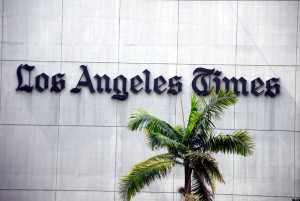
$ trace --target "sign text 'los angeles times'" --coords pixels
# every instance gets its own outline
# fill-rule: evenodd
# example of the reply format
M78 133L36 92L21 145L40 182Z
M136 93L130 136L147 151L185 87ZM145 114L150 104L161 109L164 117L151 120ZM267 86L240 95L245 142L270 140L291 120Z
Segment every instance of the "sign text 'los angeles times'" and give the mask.
M137 94L143 90L148 94L154 93L161 94L165 93L175 95L179 93L183 90L183 85L181 81L182 77L176 75L168 79L161 75L154 78L151 77L151 72L146 69L140 74L130 78L129 80L122 74L114 78L110 78L108 75L104 74L101 76L97 74L93 76L96 85L93 84L87 65L81 65L82 74L78 79L77 85L69 91L73 93L80 93L82 88L86 88L92 93L109 93L113 91L112 99L124 100L128 98L130 92ZM194 77L191 81L191 85L195 93L199 95L208 95L211 88L213 88L218 92L221 87L232 91L237 95L243 94L242 95L246 96L250 93L256 96L263 94L266 96L274 97L280 93L280 89L279 78L272 77L264 82L260 77L253 79L248 86L248 82L244 77L236 78L235 77L229 78L221 76L222 72L217 70L214 68L210 69L201 67L197 67L193 73ZM18 86L16 90L30 92L35 89L41 93L49 88L49 75L43 73L35 76L35 79L33 85L31 82L35 66L31 66L26 64L22 64L17 69ZM66 82L64 73L58 73L51 76L51 83L50 92L60 93L65 88ZM130 84L130 90L127 89L127 84ZM154 83L150 86L151 81L152 78ZM24 75L28 73L28 78Z

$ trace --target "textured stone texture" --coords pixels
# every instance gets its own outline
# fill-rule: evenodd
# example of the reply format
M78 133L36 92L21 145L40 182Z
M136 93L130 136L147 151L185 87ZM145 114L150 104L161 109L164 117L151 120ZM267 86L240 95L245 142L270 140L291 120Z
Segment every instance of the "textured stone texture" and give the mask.
M143 0L129 0L125 1L121 1L120 22L120 53L119 58L121 62L144 63L176 63L177 55L177 41L178 19L178 2L174 1L154 0L155 1Z
M61 190L93 190L114 191L115 161L116 133L116 128L110 127L66 127L60 127L59 145L58 154L58 167L57 172L58 176L57 181L57 188Z
M238 13L239 21L238 19L237 42L237 64L268 65L295 65L296 52L295 52L297 36L297 15L298 1L291 2L289 1L254 1L256 2L245 1L239 2Z
M3 201L13 200L24 201L38 201L42 200L47 201L54 201L55 199L55 191L39 191L21 190L1 190L0 195L0 200Z
M179 63L188 64L234 64L235 62L236 41L237 7L237 1L179 1L179 16L178 61Z
M250 131L255 140L255 148L253 156L245 158L241 156L234 156L234 194L243 195L253 195L276 196L287 197L293 195L294 191L294 142L294 132L274 131ZM248 188L250 184L252 188Z
M100 192L78 191L58 191L57 194L57 200L62 201L97 201L101 200L110 201L114 201L114 192Z
M273 77L280 77L281 93L273 99L262 94L258 98L251 94L247 96L239 95L238 103L227 111L216 125L220 132L229 133L235 129L247 129L255 139L256 146L253 156L248 158L220 154L216 155L227 184L217 184L216 201L223 201L287 201L300 195L300 157L299 153L300 135L300 58L299 1L253 1L119 0L26 0L0 0L0 52L1 56L0 93L0 201L14 200L23 201L69 201L120 200L118 193L118 181L135 164L165 150L152 152L145 146L146 140L143 131L131 132L126 129L130 114L137 108L141 108L173 125L183 124L182 109L187 122L190 105L190 98L193 92L191 85L195 68L200 67L222 71L220 78L243 77L248 80L247 90L251 91L251 81L259 76L265 82ZM111 98L116 92L90 93L87 87L82 87L81 93L75 95L69 91L76 86L82 74L81 65L87 65L94 88L98 88L95 74L110 76L110 88L113 88L113 79L122 74L127 78L128 98L123 102ZM181 200L177 190L183 183L183 169L175 168L168 177L145 188L134 200ZM16 70L22 63L36 66L31 75L31 84L35 86L35 76L44 72L50 76L48 90L41 92L35 90L31 93L16 91L18 85ZM153 91L153 79L161 75L167 80L176 75L181 76L182 92L175 96L164 92L160 96ZM65 72L66 88L60 93L50 92L51 76ZM137 95L130 91L130 79L138 74L144 81L139 87L144 87ZM150 84L151 94L145 92L145 68L151 72ZM210 86L214 86L211 76L210 81ZM168 88L168 83L162 86ZM24 82L28 81L25 75Z
M55 188L57 154L58 132L58 126L41 126L1 125L0 128L0 154L0 160L3 161L0 165L0 189L31 189L54 190Z
M28 1L16 0L4 0L3 15L3 43L4 41L2 58L8 60L26 60L49 61L59 61L61 58L61 44L62 22L62 9L61 0L55 0L51 1L43 0L38 2L33 0Z

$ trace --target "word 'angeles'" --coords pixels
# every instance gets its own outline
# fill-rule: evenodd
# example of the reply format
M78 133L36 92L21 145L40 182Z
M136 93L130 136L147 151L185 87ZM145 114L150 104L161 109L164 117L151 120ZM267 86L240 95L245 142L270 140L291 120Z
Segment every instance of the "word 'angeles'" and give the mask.
M230 90L230 86L233 85L233 91L237 96L241 93L245 96L247 96L249 92L247 89L247 80L241 76L238 80L234 76L230 79L226 77L220 78L222 72L214 69L210 69L199 67L194 70L193 75L195 75L192 81L192 87L195 93L199 95L208 95L210 87L210 80L212 80L216 93L221 89L221 84L225 84L225 89ZM95 75L94 78L97 82L96 91L94 87L89 74L87 66L81 65L80 67L83 72L75 88L71 88L70 92L75 93L80 93L82 87L87 87L92 94L96 92L100 93L105 92L109 93L113 90L115 93L112 97L113 99L124 100L128 98L127 83L127 77L120 75L113 79L113 87L110 86L110 77L105 74L103 76ZM183 76L175 76L169 79L168 82L168 90L165 86L167 83L166 79L162 75L154 79L153 90L156 94L161 94L165 91L170 94L176 95L178 93L182 91L182 84L180 81ZM251 81L251 92L253 95L258 96L264 92L266 96L274 97L280 93L280 85L278 84L279 78L272 78L266 81L266 91L261 89L265 83L259 77ZM18 86L16 90L30 92L33 90L34 86L30 84L31 76L31 72L35 66L30 66L26 64L25 65L21 65L17 68ZM144 81L139 74L130 79L130 91L136 94L144 89L146 93L150 94L152 90L150 86L150 81L151 73L146 69L142 72L144 75ZM58 74L52 76L51 81L52 85L50 91L58 93L62 91L65 87L65 81L63 78L65 74L58 73ZM49 87L49 76L45 73L35 76L35 89L41 93ZM25 69L29 75L28 84L23 84L23 75L22 73ZM241 92L239 89L239 82L241 85ZM105 84L104 88L102 84Z

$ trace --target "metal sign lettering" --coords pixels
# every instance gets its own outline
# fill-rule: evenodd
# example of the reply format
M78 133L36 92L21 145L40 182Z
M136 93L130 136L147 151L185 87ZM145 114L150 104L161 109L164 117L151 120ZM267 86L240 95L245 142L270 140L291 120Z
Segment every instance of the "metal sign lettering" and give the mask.
M183 87L180 81L183 76L175 76L167 79L161 75L153 79L153 87L150 86L151 72L146 69L142 72L145 75L136 75L128 80L124 75L120 75L113 79L105 74L101 76L97 74L93 77L97 83L96 88L94 88L88 69L87 65L81 65L82 73L76 86L69 91L72 93L80 93L82 88L87 88L92 93L102 93L104 92L109 93L113 90L114 94L110 97L113 99L124 100L128 98L129 94L127 90L127 82L129 82L130 90L132 93L137 94L143 90L149 94L153 91L154 93L161 94L165 93L175 95L181 92ZM246 96L250 93L256 96L263 94L266 96L274 97L280 93L280 89L279 78L274 77L264 82L260 77L253 79L250 86L250 91L247 90L248 84L247 80L243 77L238 78L234 77L230 78L225 77L221 78L222 72L214 69L209 69L200 67L195 69L193 73L194 77L191 84L194 92L199 95L208 95L210 89L214 88L218 93L222 84L226 90L231 90L237 95L243 94L242 95ZM37 91L42 92L48 89L49 81L49 75L43 73L35 77L35 86L31 82L31 71L36 67L25 64L18 67L17 70L18 85L16 90L30 92L35 88ZM66 81L62 78L66 75L59 73L51 77L51 85L50 92L60 93L65 87ZM27 71L28 75L28 79L26 83L23 83L23 71ZM111 87L111 82L113 82Z

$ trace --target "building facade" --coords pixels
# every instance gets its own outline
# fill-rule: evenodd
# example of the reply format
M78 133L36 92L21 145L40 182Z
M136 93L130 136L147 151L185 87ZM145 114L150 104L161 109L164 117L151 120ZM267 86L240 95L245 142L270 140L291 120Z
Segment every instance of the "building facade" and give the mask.
M237 104L229 109L220 121L216 122L217 132L230 133L237 129L245 129L255 138L255 148L253 156L247 158L230 155L216 154L226 184L217 184L216 201L289 201L300 196L300 106L299 1L248 1L238 0L222 1L182 0L1 0L1 22L0 131L0 201L119 201L118 184L121 177L128 172L133 165L158 153L146 148L144 132L131 132L126 129L129 116L137 108L144 108L150 113L174 125L183 124L183 117L187 120L190 104L190 98L193 92L192 83L195 77L193 73L196 68L215 69L220 75L204 76L209 86L215 86L214 77L220 78L223 88L226 83L223 78L243 78L248 81L245 90L249 94L243 95L241 81L237 90L241 92ZM154 183L136 196L133 200L177 201L181 199L176 190L183 185L183 169L175 168L168 177ZM167 93L170 87L170 78L181 75L182 90L176 94ZM131 81L138 74L143 81L137 88L142 90L136 93L131 89ZM110 90L97 82L97 75L109 77ZM82 65L87 66L93 90L88 86L82 86L77 82L88 83L88 78L83 73ZM129 96L122 100L111 97L115 95L124 95L125 89ZM31 93L20 89L26 85L33 87ZM267 95L268 85L276 97ZM203 86L199 78L196 84L200 91ZM82 90L78 93L69 92L76 87ZM22 83L18 77L18 66L22 75ZM154 90L156 77L158 82L156 86L162 93ZM63 83L55 84L60 80L64 80L65 88L61 90ZM31 70L25 69L26 65L35 67ZM149 87L147 92L147 73L148 69ZM230 86L233 91L234 82L230 80ZM121 78L127 78L126 85ZM114 79L118 81L114 89Z

